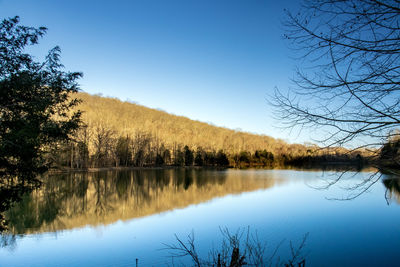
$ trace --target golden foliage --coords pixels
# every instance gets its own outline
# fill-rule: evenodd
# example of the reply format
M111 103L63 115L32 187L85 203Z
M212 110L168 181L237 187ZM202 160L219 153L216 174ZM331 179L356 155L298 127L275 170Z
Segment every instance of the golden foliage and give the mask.
M51 176L45 179L42 187L34 191L6 213L6 217L10 222L10 231L15 234L22 234L42 232L50 232L81 227L88 225L94 226L111 224L119 220L125 221L135 218L147 216L206 202L217 197L270 188L285 181L284 179L278 178L272 174L265 177L265 174L254 172L247 172L245 176L239 170L232 170L219 172L203 170L187 169L174 169L160 170L149 169L145 170L94 172L82 172Z
M163 143L167 148L171 149L175 146L183 146L187 145L192 149L196 149L200 147L207 151L215 151L222 150L229 154L239 153L241 151L247 151L253 153L257 150L265 150L270 151L276 155L288 153L294 156L305 154L308 148L304 145L290 145L280 139L275 139L265 135L259 135L211 125L203 122L192 120L186 117L173 115L166 112L145 107L134 103L124 102L114 98L103 97L96 95L92 95L85 93L78 93L77 97L83 100L78 108L83 112L83 120L88 126L90 134L94 134L101 127L105 127L112 131L118 136L129 136L133 137L139 133L150 133L156 142ZM93 154L93 145L89 143L89 148L90 154Z

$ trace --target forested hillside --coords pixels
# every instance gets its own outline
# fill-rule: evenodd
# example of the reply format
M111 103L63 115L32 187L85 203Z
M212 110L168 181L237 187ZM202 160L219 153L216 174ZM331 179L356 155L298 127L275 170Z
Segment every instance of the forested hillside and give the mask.
M253 152L259 149L266 149L270 151L278 151L285 143L281 140L277 140L268 136L257 135L214 126L202 122L191 120L185 117L173 115L162 111L127 102L123 102L114 98L107 98L80 92L77 97L83 100L79 107L83 112L83 119L91 128L95 128L104 126L123 136L134 136L139 132L144 132L150 134L155 138L162 142L167 146L171 146L175 143L179 145L187 145L192 148L196 148L201 147L207 150L222 150L232 153L243 151L248 151Z
M202 122L192 120L182 116L173 115L163 111L149 108L133 103L121 101L117 99L83 93L79 93L75 96L83 101L77 108L82 111L83 127L71 138L75 141L62 144L52 152L52 159L60 165L77 168L115 166L194 165L242 166L247 165L272 165L278 162L285 162L304 157L331 154L320 150L314 145L288 144L282 140L263 135L259 135L215 126ZM336 149L333 154L337 155L343 152Z

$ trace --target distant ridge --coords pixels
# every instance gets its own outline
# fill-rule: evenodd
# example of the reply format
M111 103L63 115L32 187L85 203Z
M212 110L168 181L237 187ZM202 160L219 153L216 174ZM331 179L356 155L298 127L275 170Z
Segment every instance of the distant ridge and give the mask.
M222 127L211 125L207 123L189 119L187 117L175 115L156 109L149 108L132 102L122 101L118 99L80 92L76 97L82 99L82 102L78 108L83 111L83 120L91 128L102 126L112 130L119 135L124 136L133 136L140 132L150 133L158 141L164 143L167 147L187 145L195 150L200 147L207 150L223 150L229 153L237 153L241 151L246 151L253 152L257 150L267 150L278 154L286 152L293 154L294 150L304 150L304 145L290 145L282 140L273 138L265 135L259 135L242 131L238 131Z

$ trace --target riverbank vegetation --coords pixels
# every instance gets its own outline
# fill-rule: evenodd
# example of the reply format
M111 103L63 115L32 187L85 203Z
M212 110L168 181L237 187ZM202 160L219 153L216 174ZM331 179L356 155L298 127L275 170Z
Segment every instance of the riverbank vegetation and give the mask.
M212 249L209 253L208 259L203 258L199 255L195 242L194 233L189 234L186 241L181 239L176 235L176 244L165 244L166 250L170 251L173 267L175 262L182 258L187 258L191 259L192 266L201 267L205 266L228 267L255 266L263 266L306 267L306 259L304 253L308 232L304 235L300 243L296 247L290 240L290 247L291 255L285 260L281 260L278 256L278 251L284 242L284 240L273 249L268 252L267 244L261 241L256 231L251 233L250 228L237 229L236 233L232 233L226 228L220 228L223 239L222 244L220 249ZM188 264L182 263L183 266Z

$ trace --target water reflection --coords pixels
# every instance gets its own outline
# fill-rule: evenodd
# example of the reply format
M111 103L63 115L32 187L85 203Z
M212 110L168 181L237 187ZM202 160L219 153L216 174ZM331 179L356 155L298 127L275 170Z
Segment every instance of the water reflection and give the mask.
M27 184L18 182L14 183L11 180L10 183L2 184L0 187L0 233L5 231L9 228L7 227L8 223L3 214L12 207L14 203L20 202L24 195L29 194L34 189L39 187L39 183L35 183Z
M223 171L219 172L203 170L187 169L170 169L168 170L146 170L69 173L60 175L52 175L45 178L42 186L22 196L21 201L5 212L5 218L8 222L9 231L15 235L43 232L52 232L90 225L108 224L121 220L126 220L149 215L204 202L217 197L271 187L275 184L283 182L282 179L261 178L255 171L253 175L248 175L244 178L235 172Z
M390 204L390 201L393 200L400 204L400 177L396 176L388 176L390 177L385 177L382 181L386 189L385 193L385 197L386 199L388 204Z
M196 245L201 256L207 257L209 250L221 244L218 227L225 227L232 231L249 226L257 231L260 241L268 243L270 253L284 239L297 242L304 233L310 233L307 243L307 266L359 266L363 265L396 266L397 259L400 213L399 197L400 180L396 177L385 174L371 186L368 192L351 201L332 201L326 199L348 194L346 188L368 181L373 173L346 173L337 185L325 190L315 190L308 184L323 185L328 179L337 177L341 173L324 171L266 170L225 170L168 169L170 170L111 171L96 173L77 173L48 176L41 187L23 195L21 201L3 214L8 221L10 232L1 236L0 265L11 266L69 266L135 266L135 258L140 259L139 266L166 266L166 251L159 251L163 244L174 244L174 234L184 239L192 230L196 235ZM278 256L282 259L288 259L292 256L289 246L282 245ZM393 201L389 207L384 198L385 190L388 201Z

